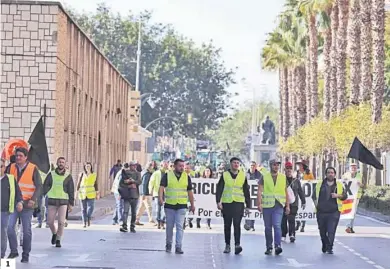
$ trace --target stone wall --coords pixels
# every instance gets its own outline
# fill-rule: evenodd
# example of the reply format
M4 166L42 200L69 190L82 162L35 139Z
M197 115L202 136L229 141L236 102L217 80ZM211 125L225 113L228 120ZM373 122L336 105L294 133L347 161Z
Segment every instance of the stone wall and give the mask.
M54 129L56 78L57 46L57 20L58 6L52 5L31 5L2 3L1 8L1 83L1 108L0 112L1 142L2 147L9 138L22 138L27 140L40 117L43 113L43 108L46 103L46 134L50 157L53 158L54 150Z

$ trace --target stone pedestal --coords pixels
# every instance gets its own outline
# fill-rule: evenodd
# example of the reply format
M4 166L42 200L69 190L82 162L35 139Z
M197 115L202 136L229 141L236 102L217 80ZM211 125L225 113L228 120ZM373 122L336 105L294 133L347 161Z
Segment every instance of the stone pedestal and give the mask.
M254 145L253 149L254 153L254 159L259 165L263 165L264 161L268 167L268 161L276 157L277 145L271 145L261 144L259 145Z

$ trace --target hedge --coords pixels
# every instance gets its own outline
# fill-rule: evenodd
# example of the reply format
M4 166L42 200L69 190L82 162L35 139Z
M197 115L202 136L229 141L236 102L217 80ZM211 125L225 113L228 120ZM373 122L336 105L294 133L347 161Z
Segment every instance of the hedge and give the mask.
M361 199L359 206L368 210L372 211L376 211L386 215L390 215L390 186L368 186L364 194Z

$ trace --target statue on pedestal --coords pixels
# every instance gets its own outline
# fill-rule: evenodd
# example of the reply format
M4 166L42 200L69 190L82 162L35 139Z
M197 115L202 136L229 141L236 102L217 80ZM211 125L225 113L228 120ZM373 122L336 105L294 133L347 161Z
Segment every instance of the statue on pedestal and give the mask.
M275 144L275 127L274 123L270 120L269 116L267 115L265 119L262 123L262 128L264 132L263 131L262 140L262 144L266 144L273 145Z

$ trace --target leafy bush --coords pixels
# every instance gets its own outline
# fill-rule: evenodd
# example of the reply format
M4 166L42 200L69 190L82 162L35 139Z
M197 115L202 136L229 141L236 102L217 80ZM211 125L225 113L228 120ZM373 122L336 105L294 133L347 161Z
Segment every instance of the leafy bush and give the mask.
M378 147L387 150L390 146L390 106L384 106L382 112L382 121L378 124L371 124L371 108L369 104L365 104L360 106L352 106L346 109L340 116L331 118L329 121L324 121L321 115L307 124L298 129L296 133L285 141L280 143L280 151L283 153L299 154L305 156L309 156L321 154L325 151L337 153L337 157L345 158L348 153L354 138L357 136L367 147L372 148Z
M371 211L375 211L388 215L390 215L390 186L368 186L368 188L366 189L364 194L359 205L361 207Z

